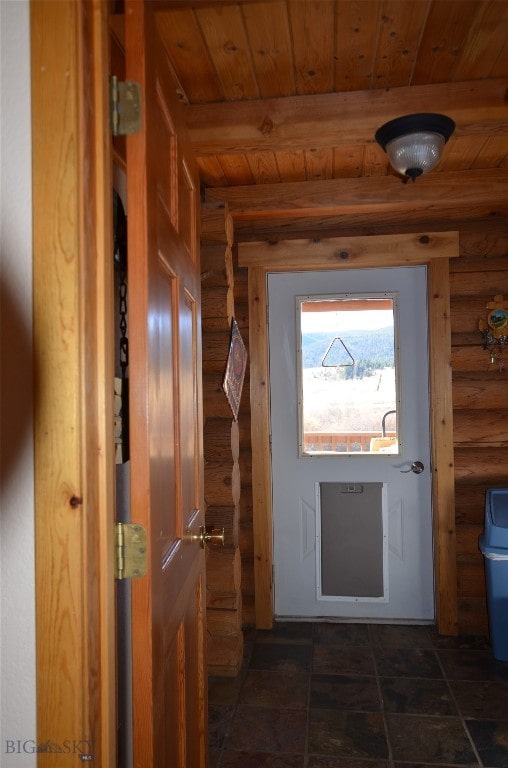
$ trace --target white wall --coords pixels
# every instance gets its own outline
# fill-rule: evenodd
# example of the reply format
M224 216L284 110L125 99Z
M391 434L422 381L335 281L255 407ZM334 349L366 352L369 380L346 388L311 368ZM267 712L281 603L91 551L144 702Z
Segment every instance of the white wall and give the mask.
M1 207L0 228L0 404L0 539L0 700L1 720L0 765L4 768L31 768L37 764L34 752L36 731L35 668L34 555L34 500L32 410L32 257L30 92L29 0L0 0L0 149L1 175L0 198Z

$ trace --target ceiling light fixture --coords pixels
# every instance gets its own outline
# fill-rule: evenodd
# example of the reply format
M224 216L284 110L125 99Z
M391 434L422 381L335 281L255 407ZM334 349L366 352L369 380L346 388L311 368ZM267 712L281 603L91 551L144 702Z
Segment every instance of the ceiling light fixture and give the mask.
M444 147L456 127L453 120L445 115L430 113L422 113L399 117L388 122L378 129L375 135L375 139L387 154L390 163L397 172L413 180L435 167L439 161Z

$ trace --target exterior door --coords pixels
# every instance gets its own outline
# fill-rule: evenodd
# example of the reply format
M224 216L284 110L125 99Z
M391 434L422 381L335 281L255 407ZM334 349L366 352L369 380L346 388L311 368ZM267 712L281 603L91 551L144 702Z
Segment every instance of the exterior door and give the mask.
M197 228L197 175L192 161L185 153L175 92L158 40L152 4L128 0L125 4L126 76L142 86L142 131L127 138L127 172L129 281L128 296L130 399L131 521L145 525L148 535L148 574L132 583L132 598L134 768L195 768L206 765L206 698L204 573L205 561L199 538L203 517L200 315L200 291Z
M431 621L434 617L431 489L427 353L426 267L268 274L274 564L275 615L279 617L326 617L340 619L393 621ZM313 310L318 319L328 306L339 312L328 312L335 325L315 361L308 353L305 363L305 312ZM314 397L317 413L329 396L328 383L333 389L327 418L333 426L311 421L305 401ZM385 308L378 317L392 316L392 328L368 329L369 313L357 311L361 307ZM347 419L346 406L352 396L357 400L346 427L335 421L336 412ZM383 339L391 335L392 362L383 359ZM380 408L377 420L366 428L368 417L379 399ZM317 377L315 389L309 391L305 383L308 373ZM324 342L310 336L317 347ZM385 381L392 382L384 394Z

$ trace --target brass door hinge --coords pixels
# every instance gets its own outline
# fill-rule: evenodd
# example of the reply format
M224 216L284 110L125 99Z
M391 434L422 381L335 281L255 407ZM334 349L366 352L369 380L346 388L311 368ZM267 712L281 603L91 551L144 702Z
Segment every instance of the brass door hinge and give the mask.
M147 537L145 528L138 524L116 523L115 528L115 579L138 578L144 576L147 571Z
M141 127L141 88L139 84L132 81L119 81L116 76L112 76L110 80L110 102L111 124L112 132L114 136L123 135L131 135L139 131Z

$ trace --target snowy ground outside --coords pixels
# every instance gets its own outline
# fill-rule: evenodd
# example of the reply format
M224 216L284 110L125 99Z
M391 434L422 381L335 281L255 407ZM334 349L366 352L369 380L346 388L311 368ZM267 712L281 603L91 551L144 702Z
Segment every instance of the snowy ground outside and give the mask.
M304 397L304 423L306 432L318 431L325 432L373 431L381 433L382 416L389 410L395 409L395 372L392 367L376 371L374 375L358 379L347 380L335 378L333 372L319 368L310 368L305 370L303 375ZM387 431L395 429L395 415L390 415L385 422Z

